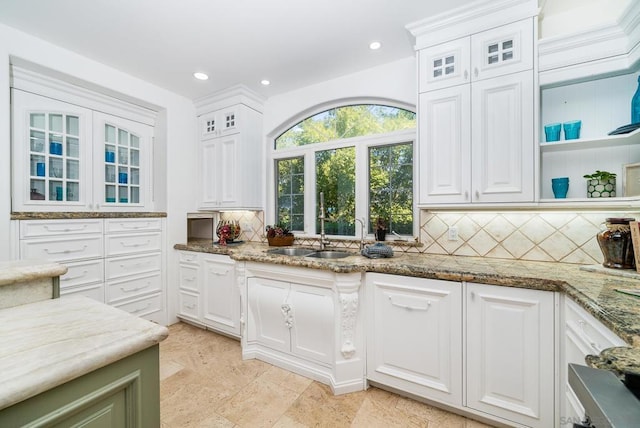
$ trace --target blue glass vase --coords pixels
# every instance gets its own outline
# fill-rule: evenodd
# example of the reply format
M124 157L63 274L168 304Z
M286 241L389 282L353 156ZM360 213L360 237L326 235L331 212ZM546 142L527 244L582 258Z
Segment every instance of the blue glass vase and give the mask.
M640 77L639 75L638 80L639 85L632 99L631 106L631 124L640 122Z

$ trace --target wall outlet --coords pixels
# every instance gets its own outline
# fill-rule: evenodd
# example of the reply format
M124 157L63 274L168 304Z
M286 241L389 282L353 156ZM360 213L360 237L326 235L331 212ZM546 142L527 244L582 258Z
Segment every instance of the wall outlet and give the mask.
M448 240L451 241L458 241L458 231L457 227L453 226L452 226L448 228Z

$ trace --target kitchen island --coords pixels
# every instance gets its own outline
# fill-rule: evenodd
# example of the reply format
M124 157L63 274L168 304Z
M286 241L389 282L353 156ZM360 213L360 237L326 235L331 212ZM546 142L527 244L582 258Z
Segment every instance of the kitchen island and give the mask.
M72 424L90 420L108 422L108 426L159 427L159 343L168 336L166 328L82 296L73 296L67 298L41 301L7 308L0 310L0 335L3 341L0 351L0 426L22 426L30 422L37 426L64 423Z

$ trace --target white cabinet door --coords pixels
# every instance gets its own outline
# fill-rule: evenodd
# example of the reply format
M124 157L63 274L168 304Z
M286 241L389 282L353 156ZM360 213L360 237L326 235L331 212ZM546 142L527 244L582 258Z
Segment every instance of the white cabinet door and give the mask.
M420 114L419 129L420 141L419 148L420 202L445 203L470 202L471 166L471 144L470 123L471 119L470 100L470 85L460 85L452 87L420 94Z
M219 199L219 194L217 164L218 154L217 156L218 139L207 140L202 142L201 147L200 193L200 208L217 208Z
M289 283L262 278L255 277L247 279L248 312L247 317L247 342L255 341L270 348L288 353L291 349L290 342L290 334L289 330L292 325L291 315L286 303L290 288Z
M533 19L529 18L472 35L471 40L471 61L472 65L471 76L472 81L492 78L531 69L533 68Z
M240 127L239 127L241 119L239 113L239 105L234 105L201 116L200 121L201 137L204 138L218 137L224 135L228 135L240 132Z
M295 284L291 284L291 289L286 304L289 308L293 323L291 330L291 350L294 354L323 363L328 364L334 360L334 350L333 346L334 316L333 293L331 289Z
M93 112L93 120L95 148L94 155L94 201L97 209L116 210L152 210L152 192L150 168L151 162L150 158L153 135L153 130L151 126L98 112Z
M466 296L467 310L466 328L467 344L466 366L467 370L467 406L471 408L528 426L544 428L554 426L555 381L554 376L555 357L554 346L554 293L534 290L476 284L467 284Z
M419 92L421 93L470 82L470 37L465 37L460 39L455 40L419 51Z
M236 336L240 336L240 297L235 274L235 263L228 256L212 255L204 255L202 259L203 282L202 287L204 313L203 318L204 323L213 328Z
M533 138L533 78L531 70L519 73L477 82L472 85L472 154L473 163L472 172L472 201L477 202L501 202L534 201L534 156L535 144Z
M240 193L238 183L241 178L238 163L237 149L240 137L236 135L228 135L205 141L202 144L202 157L201 208L233 208L239 206Z
M92 111L74 105L14 89L12 93L13 116L12 137L12 182L13 211L80 211L92 209L93 198L92 169Z
M376 274L367 274L368 311L367 318L369 326L367 361L367 378L424 397L458 406L462 404L462 283Z

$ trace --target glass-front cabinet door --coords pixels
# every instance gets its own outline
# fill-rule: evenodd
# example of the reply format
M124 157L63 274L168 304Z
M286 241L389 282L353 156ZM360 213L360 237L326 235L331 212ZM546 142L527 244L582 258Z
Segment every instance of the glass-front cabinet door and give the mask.
M13 88L12 92L13 112L13 161L12 211L91 211L102 210L113 211L126 209L133 211L152 210L150 194L150 158L153 130L152 126L87 109Z
M91 192L92 182L90 172L91 141L92 137L91 120L91 110L48 98L17 90L12 90L13 114L13 210L86 210L91 203Z

